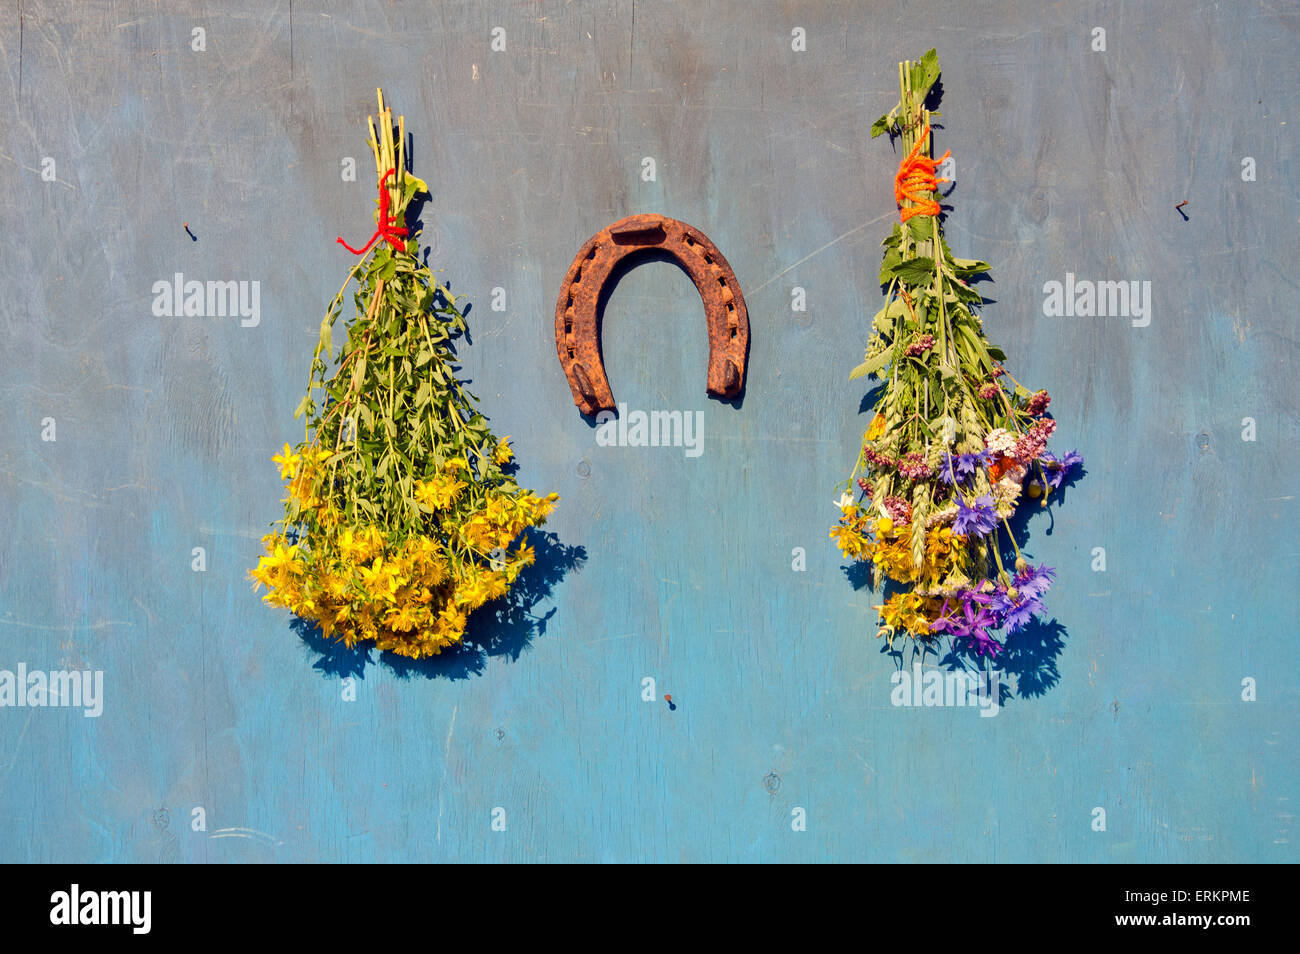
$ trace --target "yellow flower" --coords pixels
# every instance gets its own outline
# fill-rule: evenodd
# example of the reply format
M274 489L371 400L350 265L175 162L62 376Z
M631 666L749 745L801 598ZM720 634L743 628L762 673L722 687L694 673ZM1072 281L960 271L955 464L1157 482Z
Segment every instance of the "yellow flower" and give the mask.
M482 605L488 598L488 587L481 576L476 576L463 582L457 588L455 598L457 604L467 606L473 609Z
M366 544L349 528L339 535L337 543L340 554L344 560L350 562L360 559L364 559L367 549Z
M872 420L865 434L865 439L869 441L875 441L884 434L886 430L886 420L883 414L877 413Z
M416 481L413 494L417 501L434 510L444 509L457 500L467 485L453 476L440 474L429 481Z
M385 618L385 624L395 631L408 632L416 628L418 621L414 607L408 604L390 612Z
M499 466L507 463L513 458L513 452L507 443L511 439L508 435L498 443L493 455L494 460Z
M255 581L253 588L255 592L260 586L264 585L271 589L277 586L281 575L274 572L268 567L268 557L263 556L259 560L259 565L255 568L248 571L249 577Z
M399 585L392 565L385 565L384 560L380 556L371 567L363 567L360 571L363 589L374 599L390 602L394 601L396 591Z
M529 495L528 500L531 504L533 525L541 525L553 510L555 502L560 499L557 493L550 493L544 498L538 498L533 495Z
M299 546L295 545L287 547L277 544L275 550L270 556L263 558L261 562L269 569L273 571L282 569L290 575L299 575L305 571L305 563L298 556Z
M280 455L273 456L272 461L280 465L281 475L281 479L288 479L294 476L297 467L301 459L299 455L293 453L289 444L285 443L284 447Z
M870 541L859 533L854 527L837 524L831 528L829 536L835 540L837 545L845 557L851 559L858 559L865 555L869 555L870 547Z
M363 548L361 559L365 560L382 554L384 549L384 534L378 527L370 526L360 532L358 538Z

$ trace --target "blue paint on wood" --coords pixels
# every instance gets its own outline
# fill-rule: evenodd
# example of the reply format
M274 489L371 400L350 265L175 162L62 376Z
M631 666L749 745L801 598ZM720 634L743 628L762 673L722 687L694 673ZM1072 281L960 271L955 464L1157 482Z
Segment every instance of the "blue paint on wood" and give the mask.
M329 4L10 3L0 15L0 351L7 359L0 406L0 667L102 669L106 709L97 720L63 709L0 709L0 857L7 861L622 860L1293 861L1297 796L1294 501L1296 456L1294 21L1278 9L1184 4L974 5L722 4ZM373 194L361 128L381 85L415 136L415 169L434 189L425 217L430 259L474 305L464 369L498 433L514 434L524 483L563 496L550 527L565 574L520 622L476 665L414 668L322 654L254 596L244 578L281 491L269 456L298 433L293 419L321 311L349 263L333 236L365 233ZM995 264L986 326L1020 380L1053 392L1060 449L1078 445L1090 472L1051 515L1032 521L1031 555L1059 568L1051 664L993 719L966 709L893 707L868 592L852 588L828 539L834 483L844 477L863 427L860 384L847 381L878 303L877 244L889 228L895 154L865 131L895 100L895 63L935 43L946 71L941 147L958 162L948 234L955 253ZM703 411L704 450L602 447L572 405L551 338L556 286L579 243L603 224L634 211L664 212L702 227L732 262L748 302L753 332L747 392L738 409L707 399L700 300L679 270L654 262L624 277L606 310L605 358L615 393L632 408ZM1041 285L1065 276L1152 281L1153 322L1043 318ZM152 316L150 287L175 275L261 282L261 322ZM807 289L808 312L790 311L793 286ZM640 181L642 157L656 157L657 182ZM507 311L489 310L491 288L506 288ZM1107 51L1090 50L1092 27L1107 29ZM808 52L791 51L792 28L807 30ZM346 156L357 158L358 182L340 180ZM506 52L488 48L494 26L506 29ZM1106 548L1107 572L1090 570L1093 548ZM206 52L190 50L192 28L206 29ZM1242 701L1244 678L1258 680L1258 702ZM642 678L654 677L656 702L641 701Z

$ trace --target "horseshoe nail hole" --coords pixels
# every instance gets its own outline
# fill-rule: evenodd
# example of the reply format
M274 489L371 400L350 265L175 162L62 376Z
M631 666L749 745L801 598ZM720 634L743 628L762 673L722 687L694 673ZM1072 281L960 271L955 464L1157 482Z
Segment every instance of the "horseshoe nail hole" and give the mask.
M582 269L580 265L575 274L573 284L575 286L579 285L581 281Z
M567 300L566 309L572 309L574 303L574 299L571 293Z
M570 348L571 349L567 349L567 354L569 358L574 358L575 354L574 349Z
M728 286L727 285L725 278L720 276L717 280L719 285L724 288Z
M620 231L612 234L612 239L616 245L644 245L661 244L668 238L662 225L654 225L647 227Z
M590 251L586 257L589 260L593 260L596 256L598 250L596 246L593 246Z
M711 256L706 253L703 256L705 263L712 265L713 263Z
M733 340L738 337L738 328L731 328L731 332L730 336Z
M735 310L734 303L730 301L726 303L726 308L729 313L734 313Z
M572 332L572 322L566 321L564 325L564 331L566 335L571 334Z

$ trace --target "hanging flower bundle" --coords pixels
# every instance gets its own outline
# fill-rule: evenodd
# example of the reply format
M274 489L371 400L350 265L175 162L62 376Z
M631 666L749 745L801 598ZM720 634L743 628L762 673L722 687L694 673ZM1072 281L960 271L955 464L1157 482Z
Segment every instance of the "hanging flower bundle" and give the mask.
M1083 463L1077 452L1057 457L1046 449L1057 423L1046 414L1050 398L1045 390L1031 393L1002 368L1005 354L986 340L976 309L983 299L967 282L990 271L986 262L954 258L943 238L936 171L947 155L934 160L930 146L930 113L925 104L941 71L933 48L918 61L899 64L900 102L871 126L872 139L884 133L899 137L904 157L894 182L900 217L884 244L879 283L887 289L885 305L875 316L864 360L850 377L875 376L883 383L858 459L837 505L842 515L830 534L846 558L869 563L874 579L886 583L879 635L928 641L948 633L956 645L980 656L997 656L1004 647L994 633L1014 634L1044 609L1042 599L1056 575L1052 567L1032 564L1021 555L1008 521L1027 496L1043 505Z
M467 328L454 298L417 259L419 245L404 225L409 202L428 187L406 170L404 118L398 117L398 136L380 92L378 128L371 117L369 143L375 159L379 193L376 231L367 245L348 251L361 256L327 309L311 364L308 389L294 416L305 417L304 441L273 457L286 484L285 513L263 540L266 553L249 575L268 590L263 599L319 626L325 636L351 645L364 641L413 659L433 655L461 641L470 612L505 593L535 556L520 534L544 522L558 495L539 496L518 486L510 475L512 448L492 434L474 399L454 377L451 340ZM332 331L353 281L354 313L333 369Z

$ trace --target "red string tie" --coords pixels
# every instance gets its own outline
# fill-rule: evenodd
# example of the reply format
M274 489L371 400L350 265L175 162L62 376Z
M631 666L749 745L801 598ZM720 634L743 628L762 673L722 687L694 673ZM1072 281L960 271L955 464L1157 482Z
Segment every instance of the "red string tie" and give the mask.
M379 213L377 229L365 246L359 250L353 248L340 236L335 240L355 255L363 255L381 238L387 240L396 250L405 251L405 244L403 240L408 234L408 229L397 226L397 217L390 214L390 195L387 186L388 179L395 174L395 169L389 169L379 183Z
M935 177L936 168L950 156L950 150L937 160L921 154L922 149L931 134L928 122L911 152L902 161L895 179L895 195L902 223L917 215L936 216L941 212L940 204L932 197L939 184L950 180ZM904 207L905 200L914 203L911 207Z

